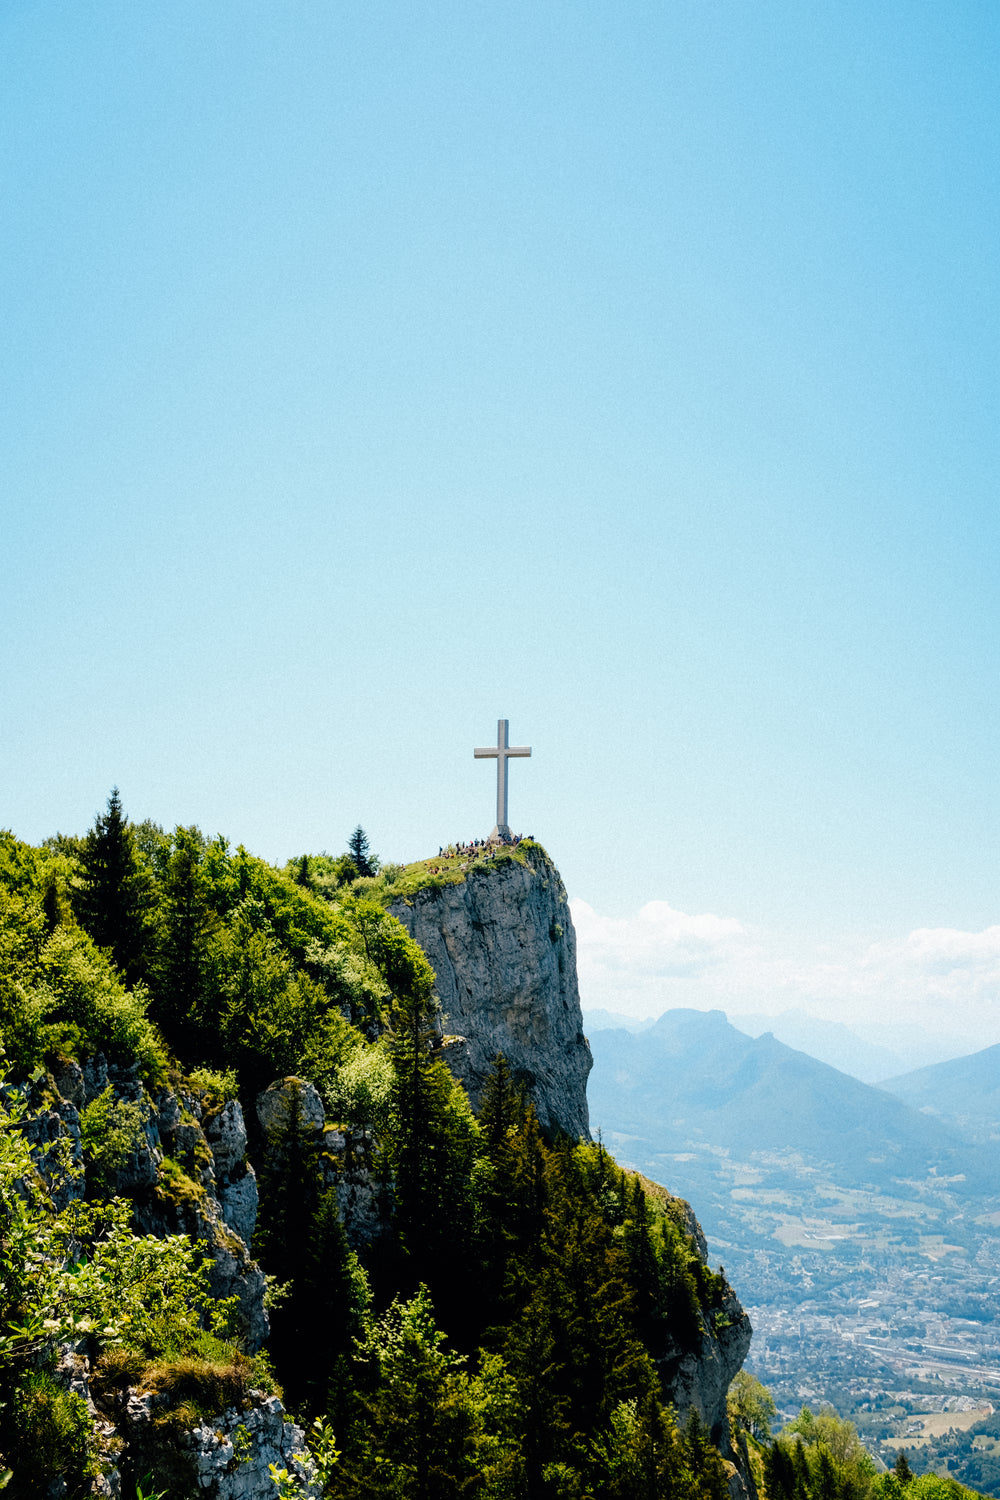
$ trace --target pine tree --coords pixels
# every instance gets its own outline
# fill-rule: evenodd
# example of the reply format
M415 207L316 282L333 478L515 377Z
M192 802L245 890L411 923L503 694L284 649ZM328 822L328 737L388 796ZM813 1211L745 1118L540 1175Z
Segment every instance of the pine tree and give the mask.
M666 1331L666 1319L664 1315L660 1273L652 1231L650 1210L639 1178L635 1176L629 1193L623 1235L629 1266L629 1281L633 1294L634 1318L636 1328L647 1347L655 1351L662 1349Z
M294 1357L294 1386L303 1393L309 1415L328 1414L338 1432L346 1425L351 1405L349 1357L363 1331L369 1296L366 1278L349 1246L339 1211L336 1189L331 1187L321 1193L314 1213L304 1256L292 1291L290 1312L293 1325L301 1328L302 1336Z
M792 1458L785 1444L776 1441L766 1453L764 1462L767 1485L767 1493L771 1500L795 1500L797 1477Z
M368 837L359 823L348 841L348 853L355 865L360 876L371 877L377 873L378 861L376 857L371 856Z
M114 786L108 800L106 813L98 816L83 842L80 856L81 880L75 903L80 922L98 946L109 950L115 963L131 984L147 976L154 937L154 899L152 882L139 857L131 828L124 814L118 789Z
M360 1354L367 1391L363 1399L364 1416L353 1435L357 1447L334 1472L334 1494L353 1500L445 1500L482 1493L482 1479L476 1460L478 1425L461 1359L445 1347L445 1336L435 1324L434 1309L425 1285L406 1303L395 1300L382 1318L369 1326Z
M478 1130L464 1089L456 1084L443 1060L431 1054L436 1035L433 1022L438 1005L433 996L433 973L421 952L395 923L396 932L386 931L378 959L395 993L389 1044L394 1075L387 1157L392 1167L397 1241L406 1269L402 1274L408 1291L422 1282L430 1286L445 1327L464 1346L460 1328L469 1334L478 1320L469 1280L471 1273L472 1208L471 1175Z
M502 1055L497 1058L484 1086L479 1116L480 1136L484 1170L479 1175L478 1208L478 1261L482 1268L481 1307L483 1328L501 1321L511 1263L519 1245L522 1210L518 1190L525 1118L524 1090L514 1084L506 1059Z
M897 1454L893 1471L901 1484L908 1484L913 1478L913 1472L908 1462L906 1455L905 1450L900 1450Z
M254 1248L266 1272L286 1287L284 1298L272 1311L270 1348L293 1400L301 1400L311 1369L303 1369L302 1352L309 1348L313 1334L312 1315L304 1291L311 1269L311 1240L322 1190L316 1143L303 1121L301 1095L296 1081L289 1088L283 1121L274 1134L268 1136L264 1166L261 1175L261 1208Z
M177 828L164 879L161 938L155 969L155 1002L153 1013L171 1044L185 1061L194 1061L202 1051L214 1051L209 1036L210 1019L205 1013L205 986L208 945L220 922L210 905L200 867L205 843L197 827Z

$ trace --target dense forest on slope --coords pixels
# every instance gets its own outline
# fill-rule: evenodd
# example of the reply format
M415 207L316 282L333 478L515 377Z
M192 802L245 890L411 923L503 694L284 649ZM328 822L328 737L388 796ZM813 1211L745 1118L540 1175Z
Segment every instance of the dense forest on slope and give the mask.
M530 1103L499 1057L476 1117L441 1057L435 1031L434 977L423 953L385 908L394 895L433 875L378 868L358 842L355 857L303 856L280 870L195 828L129 824L116 792L86 837L55 836L39 849L0 834L0 1029L6 1056L0 1116L0 1482L14 1498L109 1493L107 1474L119 1474L125 1500L162 1494L484 1497L666 1497L723 1500L735 1473L717 1448L728 1436L670 1404L671 1376L740 1312L724 1280L707 1268L682 1202L616 1165L599 1143L545 1138ZM760 1481L773 1500L897 1494L817 1428L785 1442L793 1472L755 1424L753 1391L732 1409L735 1428L756 1446ZM309 1432L309 1448L291 1452L269 1393L279 1393ZM251 1464L267 1421L277 1424L278 1459L256 1489ZM366 1184L368 1217L345 1227L341 1189L346 1178ZM196 1487L190 1433L216 1454L212 1491ZM234 1225L243 1225L268 1280L264 1319L259 1276ZM259 1218L247 1205L260 1186Z
M176 1394L189 1417L257 1386L279 1387L302 1420L318 1421L327 1495L616 1493L617 1475L642 1462L652 1494L723 1495L724 1463L697 1421L679 1424L665 1402L651 1347L687 1348L722 1306L723 1284L703 1265L676 1200L648 1193L593 1143L544 1140L529 1104L499 1063L478 1119L432 1046L433 976L422 953L382 905L393 873L361 878L346 859L298 859L283 872L196 829L128 825L116 794L86 838L56 837L37 850L5 834L0 842L0 1012L8 1072L4 1111L4 1364L0 1437L13 1495L38 1495L57 1473L82 1494L106 1456L80 1397L61 1387L55 1366L62 1341L86 1350L98 1401L126 1385ZM260 1171L261 1209L253 1249L273 1282L267 1348L255 1354L234 1305L211 1304L195 1238L137 1234L155 1205L189 1207L205 1195L196 1160L163 1154L153 1183L129 1187L128 1167L141 1153L151 1103L167 1092L209 1114L241 1098ZM328 1117L367 1159L381 1195L382 1231L352 1250L339 1217L329 1150L292 1120L270 1141L256 1124L255 1098L274 1080L295 1076L315 1086ZM59 1132L28 1161L32 1127L70 1067L89 1068L96 1055L131 1076L133 1099L110 1083L79 1112L82 1178ZM156 1285L159 1306L143 1312Z

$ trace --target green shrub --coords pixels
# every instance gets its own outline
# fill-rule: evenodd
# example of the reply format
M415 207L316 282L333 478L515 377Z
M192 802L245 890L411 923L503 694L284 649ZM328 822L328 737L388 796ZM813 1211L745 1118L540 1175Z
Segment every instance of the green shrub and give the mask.
M217 1113L229 1101L237 1099L239 1091L238 1078L235 1069L218 1070L202 1067L187 1074L186 1083L188 1087L199 1095L210 1113Z
M351 1125L381 1133L388 1123L395 1075L392 1060L385 1042L381 1041L370 1046L357 1049L338 1072L334 1093L334 1112Z
M182 1206L186 1205L195 1206L203 1204L206 1197L206 1190L185 1171L182 1165L174 1157L165 1156L160 1164L158 1180L155 1191L158 1199L162 1202Z
M79 928L56 927L39 955L40 982L52 999L50 1030L55 1041L59 1022L68 1022L78 1029L90 1054L99 1050L128 1062L137 1061L141 1075L150 1082L166 1079L167 1054L158 1032L147 1016L149 996L142 984L128 990L109 961Z
M92 1197L103 1197L113 1193L117 1174L130 1158L138 1153L146 1144L147 1111L141 1104L116 1099L111 1085L80 1111L81 1138L87 1175L88 1191Z
M47 1482L61 1477L66 1485L65 1496L80 1497L89 1491L89 1481L99 1473L93 1427L84 1400L77 1394L61 1389L47 1372L38 1371L30 1373L15 1391L13 1399L3 1411L3 1447L14 1473L6 1494L10 1500L36 1500Z

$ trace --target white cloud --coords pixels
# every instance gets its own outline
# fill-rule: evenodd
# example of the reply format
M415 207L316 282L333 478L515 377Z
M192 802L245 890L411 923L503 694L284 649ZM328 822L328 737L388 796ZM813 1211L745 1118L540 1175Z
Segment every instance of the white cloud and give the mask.
M1000 925L976 933L944 928L918 929L895 940L872 945L846 939L835 945L806 945L756 930L734 917L683 913L663 901L648 902L633 918L604 918L587 903L575 898L570 904L578 940L578 964L582 1004L638 1016L654 1016L671 1007L721 1008L735 1015L752 1012L775 1014L797 1006L820 1018L855 1023L915 1023L930 1031L969 1034L986 1046L1000 1039Z
M580 951L591 964L625 969L651 978L697 974L726 960L745 935L745 927L738 921L709 914L689 915L673 908L663 901L648 902L633 919L614 919L601 916L583 900L573 900L571 908Z

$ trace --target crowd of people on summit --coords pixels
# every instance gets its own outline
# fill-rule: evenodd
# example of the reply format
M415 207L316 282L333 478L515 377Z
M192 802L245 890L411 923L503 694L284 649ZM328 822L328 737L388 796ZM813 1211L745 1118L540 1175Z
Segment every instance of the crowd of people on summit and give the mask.
M480 858L492 861L498 850L516 848L524 839L533 840L533 835L526 836L518 834L504 840L488 839L477 839L466 843L456 842L439 847L439 857L443 859L459 858L464 859L473 859ZM428 873L433 874L438 872L438 867L430 867Z

